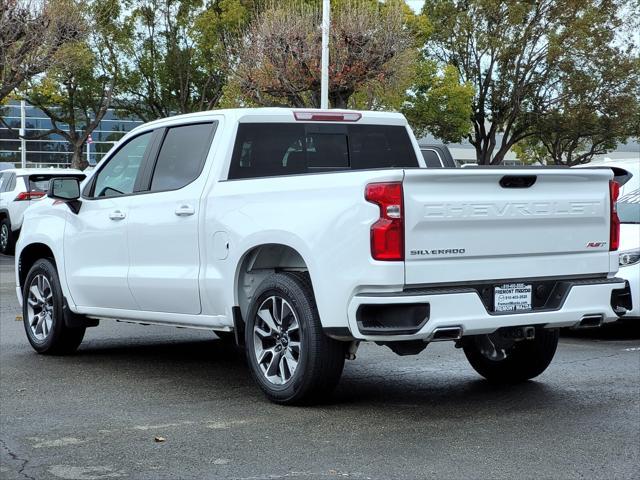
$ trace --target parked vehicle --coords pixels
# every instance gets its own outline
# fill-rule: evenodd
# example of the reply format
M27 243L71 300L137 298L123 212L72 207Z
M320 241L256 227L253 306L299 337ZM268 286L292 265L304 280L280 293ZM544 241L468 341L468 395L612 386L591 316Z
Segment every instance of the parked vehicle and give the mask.
M73 176L79 179L85 178L81 171L75 170L35 169L6 169L0 172L0 254L11 254L22 225L24 211L35 201L45 196L51 177Z
M637 189L622 196L618 202L617 207L621 224L620 241L620 258L619 262L620 268L619 272L621 277L629 281L633 308L627 312L624 318L640 321L640 189Z
M640 320L640 159L636 158L626 159L605 159L592 162L588 164L579 166L578 168L592 167L601 168L613 168L618 170L617 177L624 178L620 190L620 197L617 204L618 215L621 223L620 232L619 276L629 281L633 308L622 317L626 320Z
M454 168L458 167L447 146L443 144L424 144L420 146L420 150L424 159L426 166L432 168Z
M598 324L616 319L629 297L624 281L616 277L618 224L614 208L617 190L610 170L577 171L570 169L428 169L404 116L393 113L269 108L212 111L169 118L142 125L126 135L81 185L73 178L53 179L48 200L28 210L16 254L17 295L23 306L25 330L30 344L40 353L67 353L78 347L86 329L102 318L215 330L244 346L253 378L271 400L285 404L315 400L331 391L341 375L345 358L353 358L361 340L386 345L400 355L417 354L433 341L452 341L462 348L474 369L491 381L516 382L536 377L547 368L556 351L559 327Z

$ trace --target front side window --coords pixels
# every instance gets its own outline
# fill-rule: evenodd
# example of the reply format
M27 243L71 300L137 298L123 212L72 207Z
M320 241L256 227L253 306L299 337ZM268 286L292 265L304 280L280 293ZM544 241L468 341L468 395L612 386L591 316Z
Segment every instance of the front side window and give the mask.
M93 191L93 198L120 196L133 193L135 184L145 152L150 142L153 132L147 132L132 139L122 147L118 151L98 173L95 180Z
M162 191L179 189L194 181L201 173L210 147L215 127L215 123L205 123L180 126L168 128L157 159L151 182L151 191Z

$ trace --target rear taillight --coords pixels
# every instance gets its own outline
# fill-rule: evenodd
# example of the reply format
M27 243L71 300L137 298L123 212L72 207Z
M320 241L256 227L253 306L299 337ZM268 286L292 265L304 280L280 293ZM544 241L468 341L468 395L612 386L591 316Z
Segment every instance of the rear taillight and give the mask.
M615 251L619 249L620 233L620 220L617 213L617 207L616 203L618 199L620 187L618 183L610 179L609 185L610 189L610 239L609 243L610 247L610 251Z
M397 261L404 260L404 230L403 207L403 191L401 182L389 182L385 183L374 183L366 185L365 198L368 202L376 204L380 207L380 218L371 226L371 255L375 260L390 261Z
M22 192L18 194L14 200L17 201L25 201L32 200L44 197L47 193L40 191L33 191L29 192Z

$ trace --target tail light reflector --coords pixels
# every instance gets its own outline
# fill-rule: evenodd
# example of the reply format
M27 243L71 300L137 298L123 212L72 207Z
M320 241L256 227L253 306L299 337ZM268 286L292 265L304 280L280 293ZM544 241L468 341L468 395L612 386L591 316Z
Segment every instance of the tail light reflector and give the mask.
M29 192L21 192L16 196L15 201L26 201L41 198L45 196L47 192L37 191L31 191Z
M371 226L371 255L375 260L388 261L404 261L404 229L403 206L403 191L401 182L385 182L383 183L371 183L366 186L365 195L366 200L379 206L380 210L380 218Z
M609 243L610 247L610 251L615 251L619 249L620 235L620 220L617 213L617 207L616 203L619 196L620 187L618 183L611 179L609 183L610 191L610 239Z

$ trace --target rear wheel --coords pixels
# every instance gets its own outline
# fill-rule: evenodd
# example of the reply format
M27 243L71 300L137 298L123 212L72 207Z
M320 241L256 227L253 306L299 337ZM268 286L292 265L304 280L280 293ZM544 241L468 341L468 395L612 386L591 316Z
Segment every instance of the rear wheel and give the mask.
M39 259L33 266L27 275L23 289L23 320L25 329L29 342L38 353L47 354L67 354L75 351L82 341L85 331L85 327L75 328L66 327L64 319L64 301L58 275L54 264L48 259Z
M498 333L490 335L479 335L468 339L464 349L465 354L470 364L477 372L488 380L497 383L516 383L525 381L540 375L550 364L555 354L559 337L559 329L537 329L534 339L506 342L500 338Z
M268 398L276 403L289 404L317 402L330 393L338 383L344 365L345 355L345 344L328 337L323 333L310 281L307 273L275 273L265 279L258 288L251 303L246 321L245 340L247 357L253 377Z
M14 242L14 235L11 228L10 222L8 218L5 218L0 221L0 253L7 255L13 254Z

